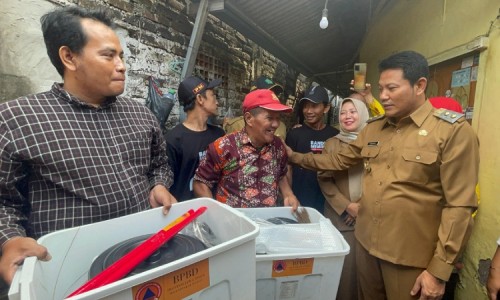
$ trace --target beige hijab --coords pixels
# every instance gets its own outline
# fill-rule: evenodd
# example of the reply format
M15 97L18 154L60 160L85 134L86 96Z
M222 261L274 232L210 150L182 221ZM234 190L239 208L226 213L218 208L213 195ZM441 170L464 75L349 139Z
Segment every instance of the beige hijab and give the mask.
M344 98L340 104L339 115L339 121L340 119L340 114L344 103L349 101L352 102L358 113L359 118L359 122L357 127L353 132L347 131L340 122L340 133L334 138L337 138L344 142L348 143L354 140L356 140L359 133L366 125L369 118L368 110L365 103L359 100L353 98ZM359 200L362 194L363 164L359 162L359 164L352 166L348 169L349 182L349 186L350 200L354 202Z

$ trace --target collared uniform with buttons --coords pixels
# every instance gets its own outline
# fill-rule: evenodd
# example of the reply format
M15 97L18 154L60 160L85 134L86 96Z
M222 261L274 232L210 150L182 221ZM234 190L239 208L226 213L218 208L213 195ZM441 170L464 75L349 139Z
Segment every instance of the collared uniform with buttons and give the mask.
M289 158L292 162L308 168L319 170L345 169L363 159L364 167L363 193L355 229L356 238L371 255L395 264L427 269L432 275L447 281L453 268L453 264L468 238L472 224L471 212L477 207L475 192L479 162L478 139L470 126L461 114L444 110L435 111L430 103L427 101L408 117L401 119L398 124L393 124L387 117L378 117L371 121L350 145L328 155L294 154Z

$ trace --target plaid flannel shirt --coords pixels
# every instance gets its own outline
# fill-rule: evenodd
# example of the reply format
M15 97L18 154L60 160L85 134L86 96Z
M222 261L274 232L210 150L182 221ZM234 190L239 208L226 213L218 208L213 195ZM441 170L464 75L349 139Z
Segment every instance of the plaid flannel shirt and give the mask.
M148 199L150 189L158 183L170 188L173 176L167 161L166 145L155 117L146 107L135 101L120 97L110 97L101 107L93 107L72 96L59 84L54 84L50 91L20 98L0 104L0 245L15 236L30 236L36 238L53 231L105 220L141 211L150 208Z

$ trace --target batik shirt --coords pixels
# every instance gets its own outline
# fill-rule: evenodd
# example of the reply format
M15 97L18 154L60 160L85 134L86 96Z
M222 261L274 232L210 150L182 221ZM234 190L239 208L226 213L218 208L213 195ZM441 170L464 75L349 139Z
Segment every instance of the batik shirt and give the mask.
M50 91L21 98L0 104L0 245L13 236L26 236L37 238L44 234L57 230L109 219L149 209L149 192L154 185L161 184L168 188L172 183L172 173L167 162L166 145L155 117L145 106L135 101L120 97L110 97L99 107L93 107L72 96L58 84L54 84Z
M215 187L216 192L215 199L234 207L270 207L275 206L278 195L278 181L285 176L287 171L287 157L285 147L281 139L275 137L272 143L258 149L251 144L248 134L244 129L218 139L208 147L205 158L201 161L195 175L194 180L202 182L212 189Z

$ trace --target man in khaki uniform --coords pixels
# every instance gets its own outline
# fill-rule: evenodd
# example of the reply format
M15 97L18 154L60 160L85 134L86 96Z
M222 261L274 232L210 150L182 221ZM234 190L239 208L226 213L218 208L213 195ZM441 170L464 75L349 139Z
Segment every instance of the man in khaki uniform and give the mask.
M444 293L445 285L452 271L455 260L467 241L472 224L471 214L477 206L475 191L479 161L477 137L461 113L444 110L435 110L424 96L429 74L427 62L423 56L415 52L405 51L393 55L385 59L379 64L380 76L380 99L386 112L385 116L373 118L350 145L326 154L299 154L287 149L290 161L304 167L319 170L335 170L346 169L362 160L364 164L363 193L356 223L355 235L357 240L356 258L358 263L359 289L360 299L440 299Z

